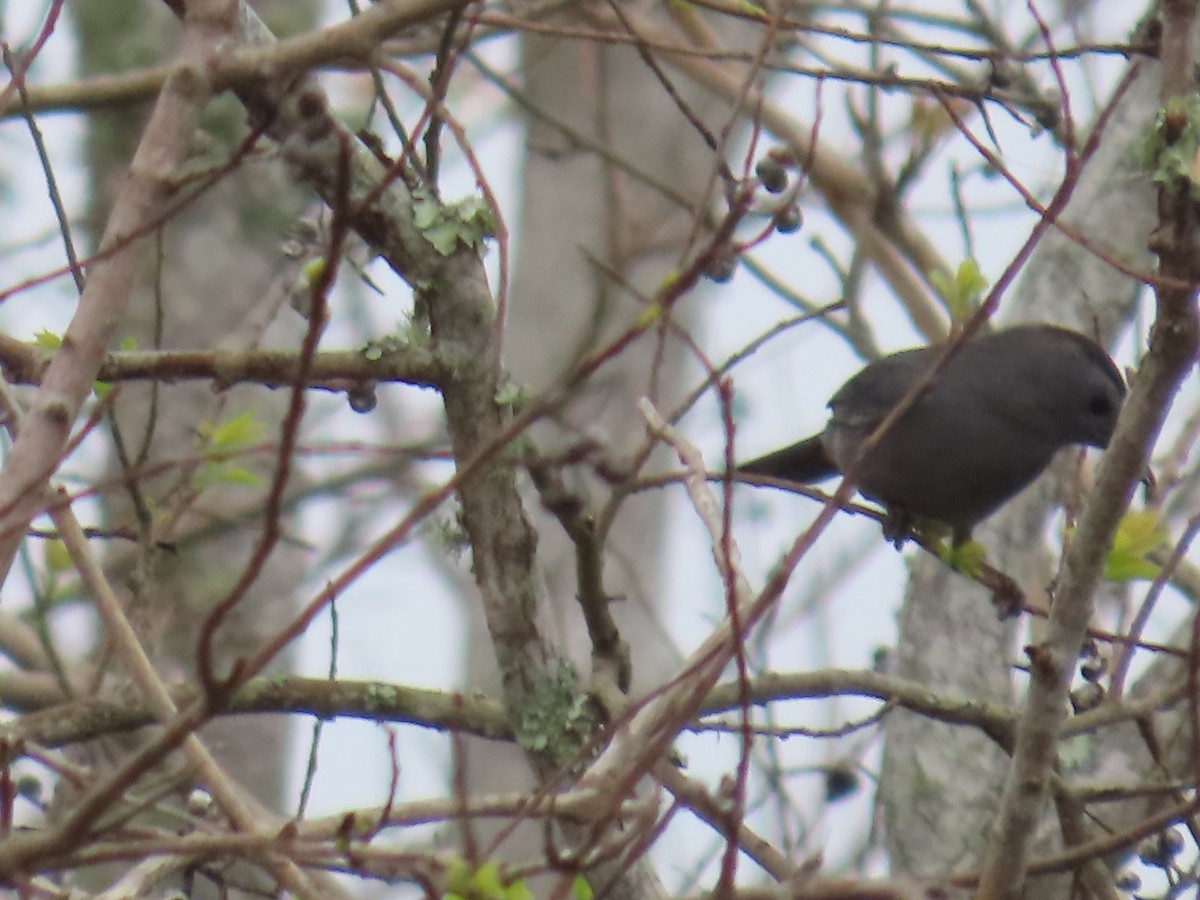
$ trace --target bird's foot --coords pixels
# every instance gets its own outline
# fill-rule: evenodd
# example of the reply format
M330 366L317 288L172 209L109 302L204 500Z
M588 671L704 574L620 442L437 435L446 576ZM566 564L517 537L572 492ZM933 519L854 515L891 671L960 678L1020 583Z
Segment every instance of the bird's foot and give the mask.
M913 538L917 525L917 519L906 511L898 508L889 507L882 518L881 523L884 538L893 545L897 551L901 550L906 542Z

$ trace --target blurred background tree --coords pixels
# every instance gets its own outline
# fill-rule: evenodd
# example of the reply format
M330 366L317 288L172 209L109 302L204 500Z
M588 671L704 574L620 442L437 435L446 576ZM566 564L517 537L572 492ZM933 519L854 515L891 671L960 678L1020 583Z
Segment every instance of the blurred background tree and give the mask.
M1194 395L1175 396L1192 327L1191 210L1192 107L1162 99L1192 93L1191 5L1100 15L1093 5L984 6L489 5L442 1L310 6L232 3L83 3L5 12L13 80L4 98L10 214L2 358L13 438L0 486L8 558L0 681L20 794L5 793L6 820L35 828L0 839L0 876L32 896L77 889L357 893L372 879L397 896L683 896L783 883L786 896L920 896L984 886L985 896L1170 896L1194 886L1195 840L1187 834L1194 780L1189 681ZM922 550L895 553L863 516L825 517L812 498L712 482L714 506L667 478L694 440L711 471L820 429L826 397L867 358L948 336L983 304L993 323L1052 320L1098 337L1135 365L1159 322L1104 498L1172 412L1155 457L1159 483L1119 533L1129 566L1085 540L1119 512L1088 501L1092 467L1073 455L979 532L990 563L1022 586L1029 614L1000 623L984 589ZM1021 741L1040 729L1063 734L1053 774ZM1030 688L1023 646L1041 646L1059 667ZM668 441L644 419L643 396L682 431ZM1080 657L1070 721L1052 699ZM82 542L47 486L67 490L70 510L93 529ZM1063 571L1064 547L1081 515L1079 560ZM88 282L76 305L68 232ZM1067 623L1080 608L1096 629L1087 644ZM1095 591L1076 588L1106 561L1110 579ZM163 77L182 58L200 64L193 79ZM1043 629L1051 587L1067 600Z

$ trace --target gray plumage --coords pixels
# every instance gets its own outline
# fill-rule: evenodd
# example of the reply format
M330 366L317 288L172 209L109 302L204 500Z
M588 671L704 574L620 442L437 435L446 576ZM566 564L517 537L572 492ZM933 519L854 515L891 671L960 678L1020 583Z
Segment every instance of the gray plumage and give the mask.
M902 351L871 363L843 385L829 402L831 417L823 433L739 467L739 471L805 483L820 480L855 467L856 484L864 495L885 505L896 522L905 523L912 516L939 521L953 527L956 544L968 538L971 528L1036 478L1061 448L1074 444L1107 447L1126 391L1118 369L1103 348L1082 334L1049 325L1025 325L985 335L965 343L938 374L932 384L864 459L858 460L861 445L940 358L944 348L933 347Z

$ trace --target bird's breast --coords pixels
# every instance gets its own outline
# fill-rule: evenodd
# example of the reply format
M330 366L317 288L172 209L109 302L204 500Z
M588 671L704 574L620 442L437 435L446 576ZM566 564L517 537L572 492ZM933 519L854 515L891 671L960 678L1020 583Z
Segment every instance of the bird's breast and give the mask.
M947 427L944 420L931 423L918 406L897 421L872 449L865 446L872 430L831 421L824 438L828 452L844 474L850 474L861 492L872 500L957 527L971 527L1029 484L1050 463L1055 449L1042 442L1025 440L1018 428L996 426L995 421L983 429L962 421L958 427Z

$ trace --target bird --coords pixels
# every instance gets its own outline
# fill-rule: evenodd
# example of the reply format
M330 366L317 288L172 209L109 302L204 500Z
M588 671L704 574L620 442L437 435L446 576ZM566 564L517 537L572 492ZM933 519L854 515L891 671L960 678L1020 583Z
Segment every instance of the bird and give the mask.
M737 472L806 484L849 472L860 493L885 507L884 536L900 547L918 521L930 520L950 527L955 548L969 541L972 528L1033 481L1064 446L1108 447L1126 391L1120 371L1104 348L1084 334L1050 324L1027 324L990 332L962 343L915 401L859 459L864 444L894 408L928 375L947 349L938 345L901 351L873 361L848 380L829 400L830 418L823 432L741 465Z

